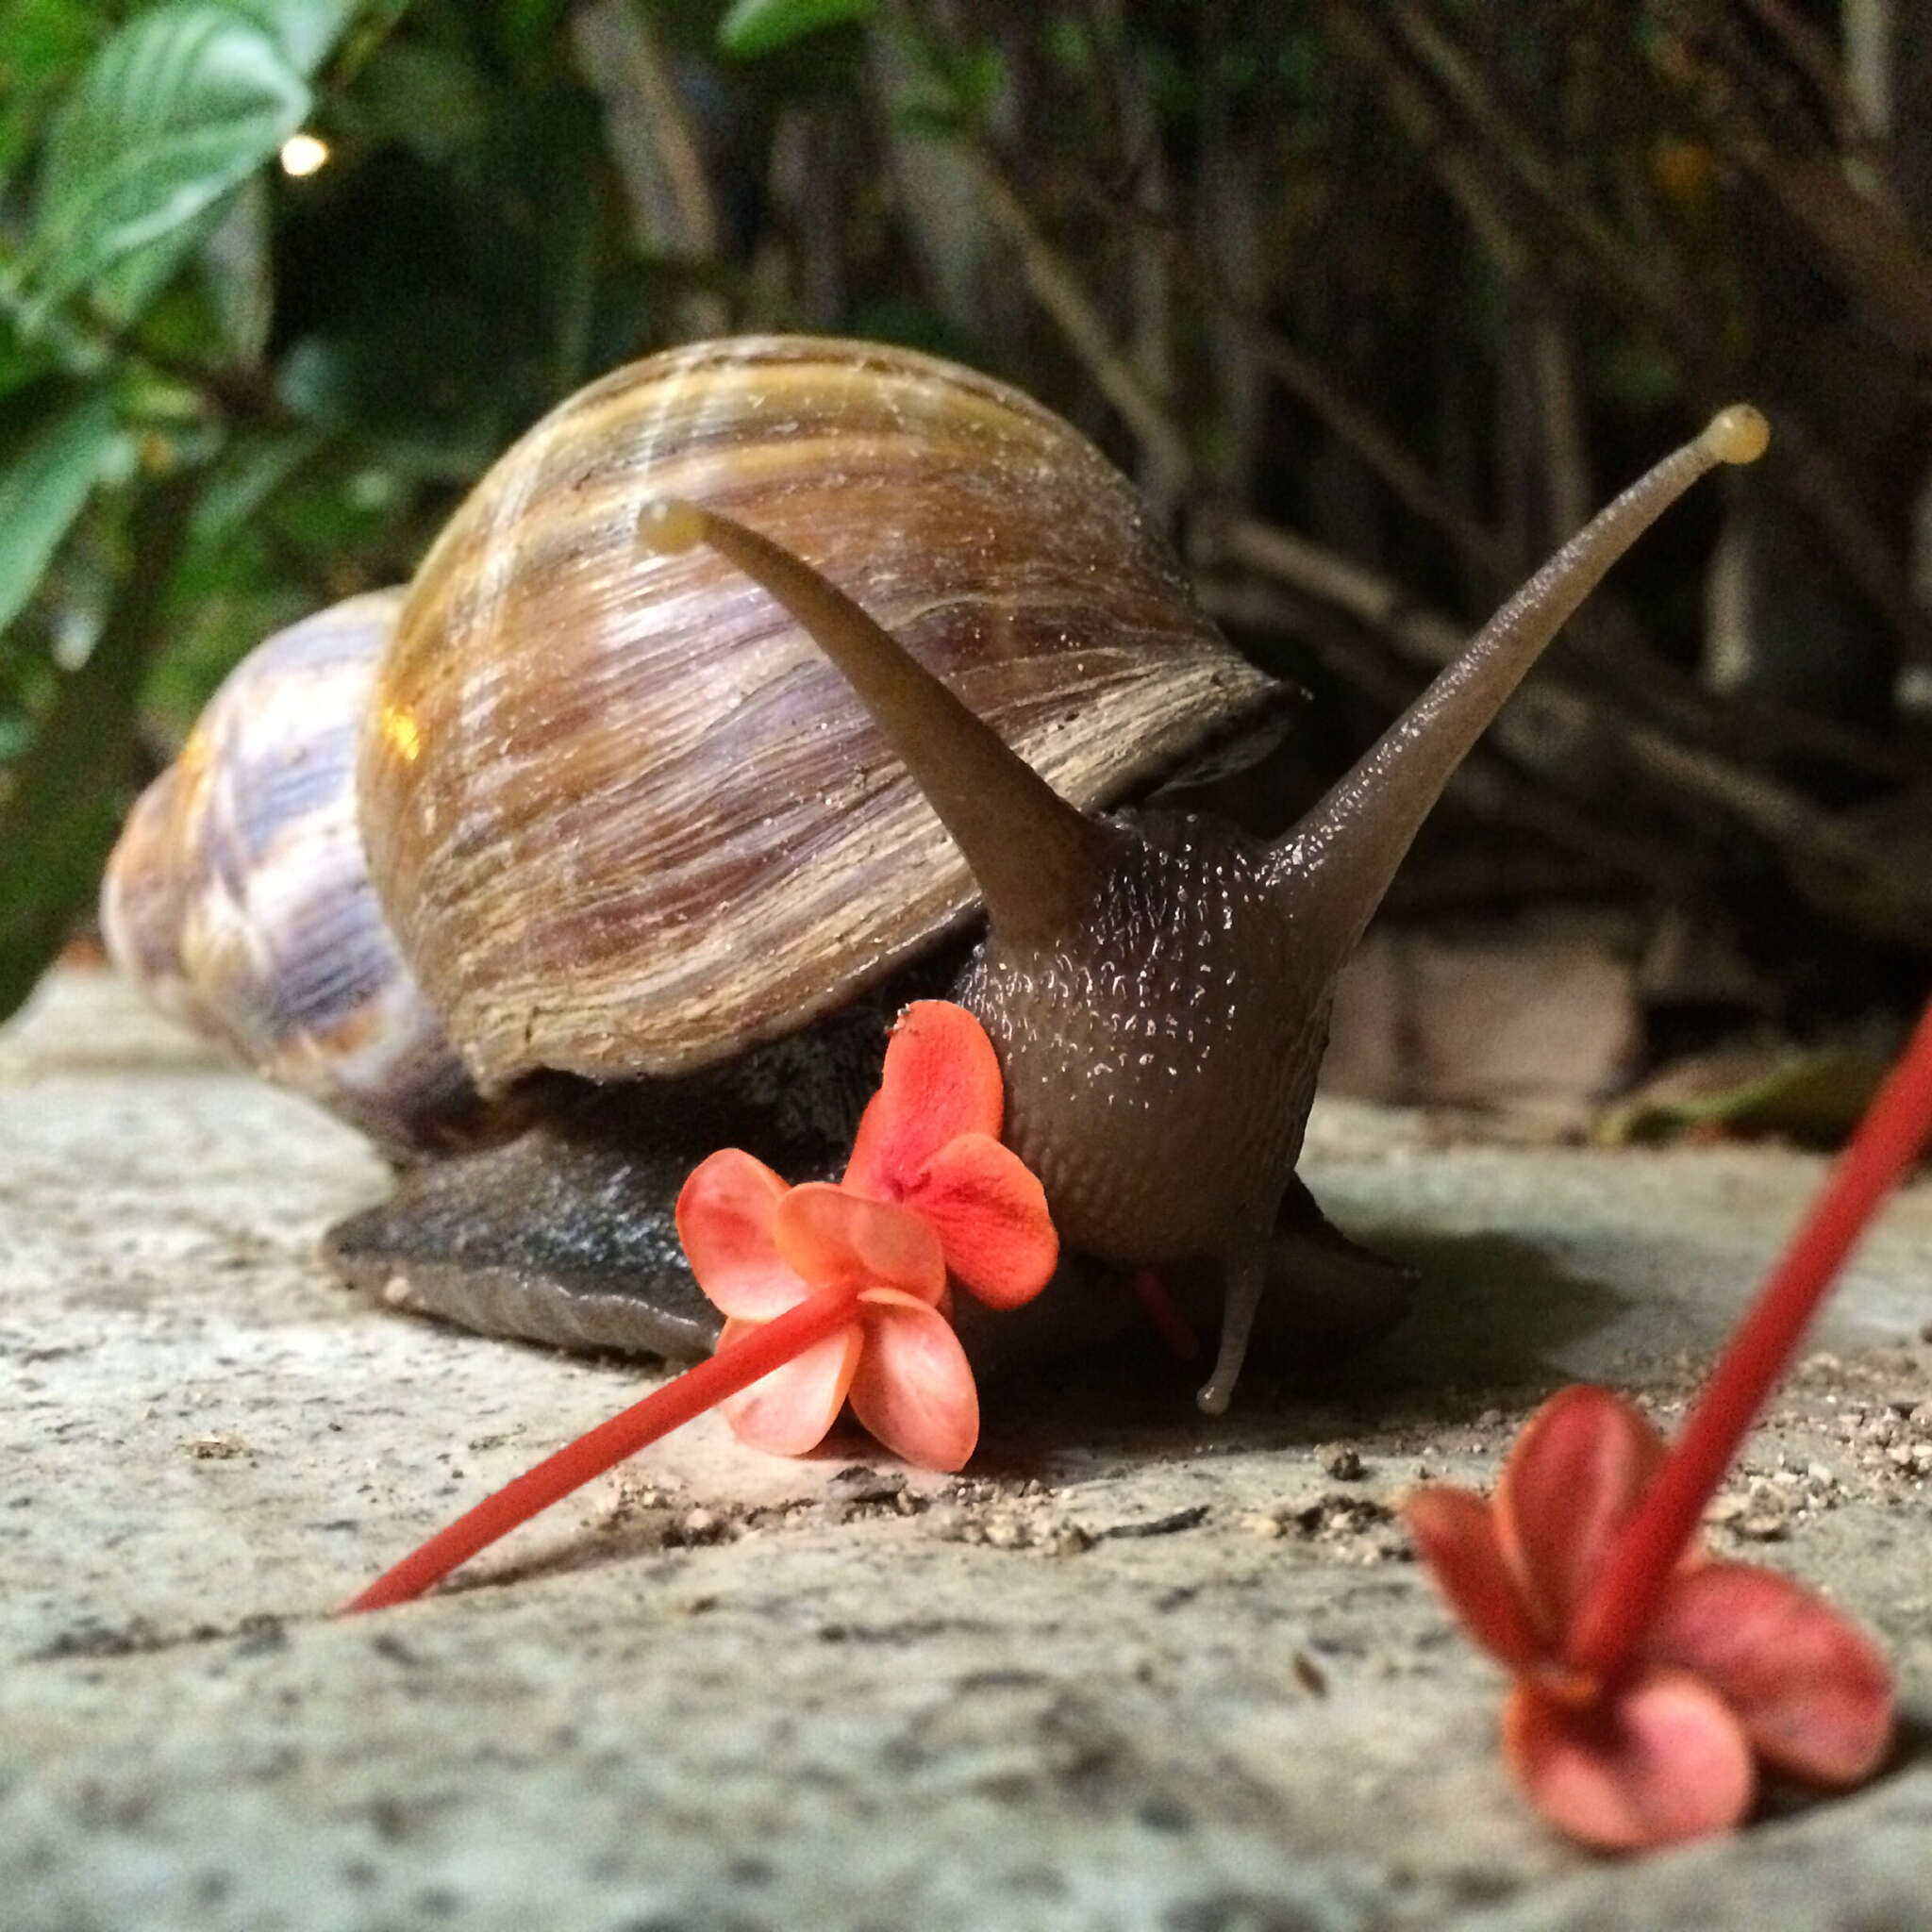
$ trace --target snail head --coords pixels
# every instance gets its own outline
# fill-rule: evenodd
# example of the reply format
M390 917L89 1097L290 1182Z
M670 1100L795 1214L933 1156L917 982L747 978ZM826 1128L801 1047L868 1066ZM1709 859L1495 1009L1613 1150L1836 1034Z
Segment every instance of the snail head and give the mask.
M966 858L984 897L988 933L958 996L980 1016L999 1053L1010 1100L1005 1138L1041 1178L1063 1245L1128 1270L1215 1263L1225 1291L1217 1362L1198 1399L1209 1413L1225 1409L1278 1247L1338 975L1445 783L1552 638L1610 566L1669 505L1716 464L1755 460L1769 434L1757 409L1734 405L1614 500L1515 593L1368 752L1285 837L1270 843L1200 816L1151 811L1091 819L1073 808L824 575L742 523L678 498L656 499L640 515L640 543L660 552L708 544L775 597L841 671Z

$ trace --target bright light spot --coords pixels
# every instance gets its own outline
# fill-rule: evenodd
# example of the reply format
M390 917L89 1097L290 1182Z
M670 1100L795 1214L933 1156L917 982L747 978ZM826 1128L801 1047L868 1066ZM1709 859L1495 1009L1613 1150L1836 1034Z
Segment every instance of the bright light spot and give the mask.
M383 707L380 716L381 730L404 763L413 763L421 752L421 734L416 720L407 709L391 705Z
M284 173L292 177L300 178L311 175L324 166L330 157L330 150L326 142L312 133L301 132L290 136L279 150L279 162Z

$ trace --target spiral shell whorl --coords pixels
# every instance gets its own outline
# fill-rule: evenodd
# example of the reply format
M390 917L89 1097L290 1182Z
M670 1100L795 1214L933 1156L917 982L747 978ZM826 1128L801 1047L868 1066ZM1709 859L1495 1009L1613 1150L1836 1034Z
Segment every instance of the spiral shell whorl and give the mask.
M974 893L962 860L834 671L763 594L710 555L641 556L633 530L644 496L671 492L737 515L831 575L1077 806L1105 802L1166 766L1274 692L1196 614L1174 566L1126 482L1071 427L1005 385L909 351L811 339L762 338L693 345L615 373L560 407L504 457L446 527L414 581L370 714L359 780L376 889L421 980L486 1090L540 1066L607 1077L694 1069L837 1006L967 912Z
M177 760L138 801L108 866L100 904L108 953L152 1002L271 1079L307 1095L400 1156L469 1138L479 1124L478 1099L395 948L369 885L354 812L353 765L361 712L401 598L390 591L351 599L272 636L237 667L209 702Z

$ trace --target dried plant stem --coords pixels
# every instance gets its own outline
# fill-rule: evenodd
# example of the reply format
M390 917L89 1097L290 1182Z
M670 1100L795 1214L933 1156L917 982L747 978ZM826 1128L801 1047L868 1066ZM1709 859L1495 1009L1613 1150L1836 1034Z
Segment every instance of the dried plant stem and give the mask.
M1669 255L1628 247L1564 183L1536 140L1499 105L1469 64L1412 3L1398 7L1387 17L1355 0L1330 0L1330 17L1340 42L1375 76L1391 116L1434 173L1503 276L1513 284L1555 257L1579 266L1586 279L1645 325L1683 375L1692 402L1716 408L1737 385L1697 321L1707 307L1683 295L1680 273L1658 270ZM1776 453L1767 472L1826 536L1839 561L1907 656L1932 663L1932 620L1920 608L1891 547L1827 445L1788 396L1772 408ZM1491 176L1497 166L1537 207L1538 241L1507 212L1508 197ZM1846 267L1871 273L1870 224L1852 223L1857 238L1839 252ZM1916 293L1919 257L1913 249L1913 289L1886 300L1916 328L1925 309ZM1800 226L1819 247L1826 243L1812 202L1823 190L1813 182ZM1464 140L1442 109L1445 97L1467 118L1476 141Z
M1047 241L994 160L982 151L975 156L983 178L988 214L1015 246L1029 290L1078 355L1100 390L1140 442L1150 464L1176 482L1193 475L1193 464L1187 440L1114 343L1106 324L1071 269Z
M1141 205L1119 200L1090 185L1088 198L1110 219L1129 219L1152 234L1187 288L1242 344L1259 365L1373 472L1407 509L1448 537L1471 562L1499 588L1516 575L1498 536L1444 496L1423 465L1332 379L1328 373L1245 305L1169 224Z
M1790 788L1749 766L1710 752L1632 715L1600 692L1585 693L1547 665L1507 708L1494 728L1518 759L1540 772L1574 764L1574 746L1607 741L1666 797L1715 807L1773 844L1786 858L1806 858L1858 881L1874 905L1890 908L1894 927L1932 926L1932 896L1917 877L1894 866L1890 855ZM1452 658L1467 635L1461 627L1414 601L1398 584L1299 536L1238 513L1215 521L1208 537L1216 561L1244 565L1362 623L1386 637L1406 658L1434 670ZM1524 721L1524 706L1535 706L1534 724Z
M1874 146L1880 139L1857 102L1843 67L1828 36L1786 0L1743 0L1743 4L1777 37L1795 66L1805 74L1837 123L1840 140L1853 148Z

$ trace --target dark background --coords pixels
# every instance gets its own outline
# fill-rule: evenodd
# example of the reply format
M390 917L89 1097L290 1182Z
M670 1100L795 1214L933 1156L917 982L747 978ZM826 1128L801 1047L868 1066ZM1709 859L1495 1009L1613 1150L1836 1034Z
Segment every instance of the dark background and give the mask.
M262 633L338 596L402 579L471 479L548 405L614 364L692 336L770 326L871 335L941 350L1020 383L1087 430L1139 482L1236 641L1314 699L1249 808L1291 812L1367 742L1439 657L1593 506L1735 395L1760 402L1775 431L1767 461L1687 503L1619 573L1459 781L1400 886L1353 1084L1391 1098L1464 1098L1427 1035L1457 958L1501 958L1557 1017L1574 996L1611 1043L1557 1078L1591 1105L1655 1064L1745 1043L1690 1113L1741 1122L1731 1101L1774 1063L1870 1062L1923 991L1932 938L1932 24L1915 0L173 0L159 7L3 0L0 60L0 1012L15 1005L86 911L113 826L225 670ZM324 166L290 174L282 142L302 130L327 143Z

